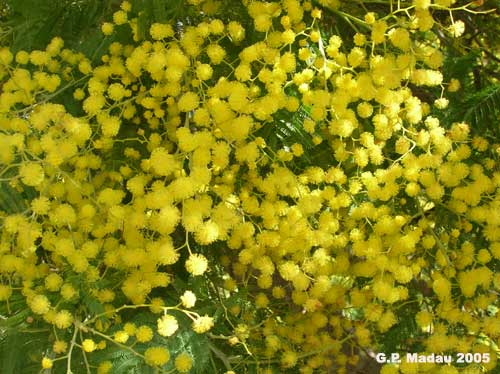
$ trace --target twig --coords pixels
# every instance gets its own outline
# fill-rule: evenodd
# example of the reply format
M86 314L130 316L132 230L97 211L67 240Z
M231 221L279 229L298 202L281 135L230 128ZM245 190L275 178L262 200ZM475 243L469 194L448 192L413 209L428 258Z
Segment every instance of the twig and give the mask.
M73 374L72 369L71 371L72 352L76 343L76 340L79 329L77 325L77 323L75 323L74 326L74 332L71 340L69 349L67 357L67 367L66 374Z
M208 345L211 351L221 360L228 371L232 370L232 369L229 358L221 351L217 348L210 342L208 342Z
M91 374L89 363L86 354L86 353L82 348L82 351L84 362L86 368L87 374ZM83 344L83 339L82 332L80 329L80 340Z
M122 348L143 359L145 359L145 357L141 354L130 347L126 345L120 343L108 336L92 328L87 327L83 327L93 334L97 335L110 342Z

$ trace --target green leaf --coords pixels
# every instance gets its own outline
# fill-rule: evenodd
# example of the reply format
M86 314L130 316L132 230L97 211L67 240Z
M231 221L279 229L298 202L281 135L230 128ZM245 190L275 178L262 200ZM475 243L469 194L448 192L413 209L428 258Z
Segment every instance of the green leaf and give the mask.
M203 374L207 373L210 362L209 358L211 353L208 343L208 339L205 334L197 334L188 327L190 325L182 325L186 327L181 331L177 333L174 337L166 339L166 343L167 347L170 351L173 360L168 367L173 369L172 363L177 355L183 352L189 353L193 359L193 367L190 373L197 374Z
M28 331L20 329L28 327L25 323L3 330L0 327L0 373L23 374L38 373L40 369L40 362L43 352L50 343L48 342L49 334L43 331Z
M17 313L4 319L0 319L0 331L7 329L7 330L22 325L26 319L31 313L32 312L28 309L24 309Z
M5 182L0 182L0 209L10 214L20 213L26 210L28 207L26 203L25 197L29 197L25 195L29 195L32 199L33 191L31 190L25 190L30 192L24 193L24 197L22 192L18 192L7 183Z
M500 114L500 84L496 84L487 87L469 97L465 103L464 108L466 108L464 115L464 120L471 123L475 128L485 130L490 130L498 135L498 128L497 121Z
M83 293L82 300L82 302L86 307L88 311L91 315L95 315L103 313L105 310L103 304L96 298L92 296L85 292L81 292Z
M159 22L164 23L169 21L169 20L165 5L165 2L161 0L153 0L152 3L154 17L157 22Z
M3 373L14 373L19 372L22 362L22 354L21 350L17 349L13 349L13 347L19 347L22 345L21 340L21 334L17 333L14 329L10 329L6 331L3 331L0 335L0 354L1 368Z
M140 368L142 374L143 373L148 374L153 372L151 367L144 365L143 360L130 352L121 350L117 350L118 355L115 356L111 361L113 364L112 373L120 374L123 373L135 373L135 370Z
M113 0L106 2L98 0L51 0L6 0L9 11L6 24L13 27L11 45L14 51L22 50L44 49L49 41L56 36L60 36L66 41L66 46L82 52L82 47L88 47L89 35L99 34L100 39L104 38L99 31L100 23L111 16L112 6L119 1Z

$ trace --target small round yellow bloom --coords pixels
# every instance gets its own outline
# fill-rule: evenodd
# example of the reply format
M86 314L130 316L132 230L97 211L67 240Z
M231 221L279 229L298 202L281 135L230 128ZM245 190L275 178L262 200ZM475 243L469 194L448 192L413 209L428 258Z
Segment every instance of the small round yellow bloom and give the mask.
M59 290L63 283L63 279L62 278L59 274L55 273L50 273L45 279L45 285L46 289L50 291L55 292Z
M193 308L196 302L196 296L192 291L188 290L184 292L184 293L180 298L183 306L186 308Z
M297 363L298 358L296 353L292 351L285 351L282 356L281 361L282 365L287 368L289 368L294 367Z
M57 312L54 317L54 324L57 328L61 329L65 329L69 327L70 327L73 322L73 316L69 311L65 310L60 310L62 311Z
M159 40L170 37L174 36L174 31L171 25L167 24L153 23L150 28L150 33L151 37L155 40Z
M60 340L56 340L53 345L53 351L56 353L62 353L66 352L68 344L67 343L67 342Z
M108 374L112 368L112 362L108 361L105 361L100 363L97 370L97 374Z
M132 7L131 3L128 1L123 1L120 6L121 9L127 12L131 11Z
M121 9L113 14L113 20L116 25L120 25L125 24L128 20L127 13Z
M226 55L225 51L222 47L217 44L212 44L207 47L207 54L212 64L220 64Z
M29 61L29 53L25 51L19 51L16 55L15 59L18 64L27 64Z
M193 92L188 92L183 95L180 98L178 102L178 107L180 111L184 112L188 112L193 110L197 108L199 104L199 98L197 94Z
M171 336L177 331L179 326L178 322L174 316L170 315L165 315L163 316L157 320L157 325L158 333L163 336L167 336L165 337Z
M146 363L152 366L162 366L168 362L170 358L170 354L168 350L162 347L151 347L146 350L144 354Z
M204 81L209 79L212 77L213 71L212 67L208 64L201 64L197 66L196 71L197 76L200 80Z
M32 162L28 162L30 163L25 163L20 166L19 174L23 183L29 186L38 186L43 182L45 175L43 168L40 164Z
M186 353L183 352L176 357L175 362L175 367L179 372L183 373L187 372L192 368L193 364L193 360L191 356Z
M127 342L129 338L129 334L127 332L123 331L117 331L114 336L114 340L120 343L125 343Z
M124 331L130 336L134 336L136 333L136 325L133 323L132 323L128 322L130 323L125 323L125 325L123 327L123 331Z
M138 342L142 343L151 341L153 337L153 330L148 326L144 326L137 327L136 334L136 338Z
M195 276L204 274L206 272L208 265L208 261L204 255L200 254L191 254L185 264L186 268L188 272Z
M192 327L195 332L199 334L200 334L204 333L208 331L214 326L214 322L212 317L210 317L207 315L198 318L194 321Z
M106 22L101 26L101 30L103 34L107 36L112 34L114 30L114 26L112 23Z
M49 369L53 367L53 362L50 358L44 357L42 360L41 365L43 369Z
M245 29L240 23L233 21L231 21L228 25L227 29L232 40L232 41L236 43L242 41L245 37Z
M33 312L36 314L43 314L47 313L50 309L50 302L46 296L44 295L37 295L27 302Z
M96 344L95 343L92 339L85 339L84 341L83 339L82 346L83 350L88 353L95 351L97 348Z

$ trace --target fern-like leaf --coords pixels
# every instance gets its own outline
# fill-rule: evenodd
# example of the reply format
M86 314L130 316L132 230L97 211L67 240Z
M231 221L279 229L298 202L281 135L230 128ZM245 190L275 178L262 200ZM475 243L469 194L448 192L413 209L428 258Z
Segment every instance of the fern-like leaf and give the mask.
M488 86L467 98L463 106L463 120L471 124L475 128L481 131L492 132L495 136L499 135L498 119L500 115L500 84L497 84Z

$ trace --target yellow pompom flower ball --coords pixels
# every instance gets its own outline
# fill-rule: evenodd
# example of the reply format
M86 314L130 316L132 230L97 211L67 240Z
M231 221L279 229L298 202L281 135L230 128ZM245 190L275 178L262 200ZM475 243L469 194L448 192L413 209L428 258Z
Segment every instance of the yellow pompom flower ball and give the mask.
M193 92L188 92L183 95L180 98L178 102L178 107L180 111L184 112L188 112L193 110L197 108L199 104L199 98L197 94Z
M114 340L120 343L125 343L127 342L129 338L129 334L125 331L117 331L114 336Z
M112 34L114 30L114 26L112 23L106 22L102 24L101 29L102 33L107 36Z
M50 358L44 357L42 360L41 365L43 369L49 369L53 367L53 362Z
M166 24L155 23L151 25L150 30L151 37L155 40L159 40L170 37L174 36L174 31L171 25L167 24Z
M118 11L113 14L113 20L116 25L120 25L124 24L128 21L128 17L126 12L122 10L121 10L119 11Z
M60 340L56 340L53 345L53 351L56 353L62 353L66 352L68 345L65 341Z
M0 301L4 301L8 299L9 299L12 294L12 288L6 285L0 284Z
M43 168L40 164L32 162L28 162L30 163L25 163L20 166L19 174L23 183L29 186L36 186L40 185L43 181L45 176Z
M183 306L186 308L191 308L195 305L196 301L196 296L192 291L188 290L184 292L184 293L180 298Z
M61 329L65 329L69 327L70 327L73 322L73 316L70 312L66 310L63 310L55 314L54 320L54 324L57 328Z
M210 79L212 77L213 71L212 67L208 64L200 64L197 66L196 73L198 78L203 81Z
M90 339L85 339L84 341L83 339L82 346L83 350L88 353L92 352L97 349L97 347L94 341Z
M430 312L426 311L421 311L416 314L415 319L416 322L419 327L423 329L427 328L432 324L433 320L433 316Z
M170 315L165 315L163 316L157 320L157 329L159 334L166 337L171 336L177 331L179 326L178 322L174 316Z
M196 241L200 244L205 245L210 244L217 240L219 236L219 227L214 221L209 221L199 227L195 234Z
M208 331L214 326L214 322L212 317L210 317L207 315L198 318L194 321L192 327L195 332L199 334L200 334L204 333Z
M207 47L207 54L213 64L217 64L221 63L224 58L226 54L225 50L220 46L217 44L212 44Z
M100 363L97 370L97 374L108 374L112 368L113 364L109 361L105 361Z
M195 276L204 274L206 272L208 265L208 261L205 256L204 256L200 254L191 254L185 264L186 268L188 272Z
M146 350L144 354L146 363L152 366L161 366L165 364L169 361L170 357L170 354L168 350L162 347L151 347Z
M240 23L233 21L231 21L228 25L227 29L228 29L229 34L233 42L238 42L244 39L245 37L245 29Z
M47 313L50 309L50 302L46 296L44 295L37 295L27 302L33 312L36 314L43 314Z
M284 367L289 368L294 367L297 363L298 358L296 353L292 351L285 351L281 359L281 362Z
M63 283L63 280L61 276L55 273L53 273L48 275L45 279L45 287L50 291L54 292L58 291L61 287Z
M148 326L144 326L137 327L136 334L136 338L138 342L142 343L151 341L153 337L153 330Z
M181 353L176 357L175 362L175 367L179 372L183 373L187 372L192 368L193 364L193 360L191 356L190 356L186 353Z

